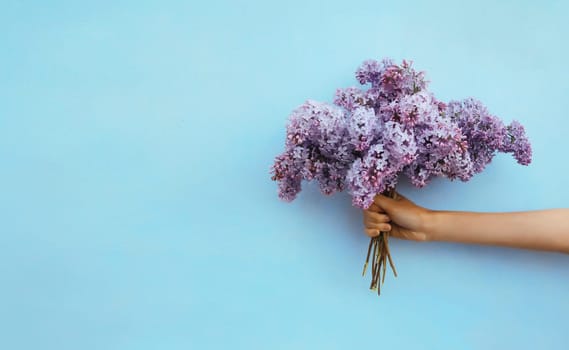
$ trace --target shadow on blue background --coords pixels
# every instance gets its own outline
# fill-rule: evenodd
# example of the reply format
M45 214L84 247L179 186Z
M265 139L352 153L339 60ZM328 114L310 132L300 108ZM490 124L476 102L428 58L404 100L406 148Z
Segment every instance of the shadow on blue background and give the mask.
M268 171L274 157L283 147L285 122L290 111L308 98L331 101L335 88L357 84L352 74L363 59L388 57L414 59L416 68L426 70L433 91L443 100L475 96L506 121L516 118L525 125L534 147L534 163L525 169L506 156L498 156L486 171L468 183L437 181L421 191L404 184L399 190L420 204L435 209L490 211L508 211L568 206L567 161L569 123L567 118L568 4L561 1L429 1L338 1L238 2L214 1L104 1L80 4L72 1L3 1L0 13L0 157L2 164L0 175L0 348L5 349L368 349L563 349L568 347L569 283L568 256L479 246L394 241L391 248L401 277L387 279L381 299L367 289L369 280L360 276L368 240L362 233L361 213L351 206L347 193L324 198L311 183L291 205L279 201Z

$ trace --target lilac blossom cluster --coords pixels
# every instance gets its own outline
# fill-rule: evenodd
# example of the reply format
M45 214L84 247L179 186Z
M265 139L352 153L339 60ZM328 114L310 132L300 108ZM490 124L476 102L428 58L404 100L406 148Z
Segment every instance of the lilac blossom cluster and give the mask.
M530 164L532 151L523 126L515 120L507 126L499 119L491 114L481 102L471 98L446 104L438 100L428 91L424 73L415 71L410 62L404 61L399 65L386 58L381 61L367 60L356 70L356 78L365 88L351 87L336 90L333 105L309 100L292 112L287 126L285 151L277 157L271 169L272 179L279 182L279 198L291 202L301 190L302 180L317 180L322 193L329 195L346 189L351 193L354 205L365 209L372 203L374 196L396 186L400 175L405 174L416 187L423 187L434 177L438 176L467 181L475 174L481 172L498 152L511 153L520 164Z

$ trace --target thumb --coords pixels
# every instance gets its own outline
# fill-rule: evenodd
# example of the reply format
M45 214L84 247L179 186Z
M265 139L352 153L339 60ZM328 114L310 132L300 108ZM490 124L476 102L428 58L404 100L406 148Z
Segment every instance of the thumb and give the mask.
M408 200L408 198L407 197L403 195L398 192L395 192L394 195L393 199L397 201L400 200Z
M396 200L393 199L380 194L379 194L374 197L374 204L375 204L386 211L388 211L393 210L396 204L397 204Z

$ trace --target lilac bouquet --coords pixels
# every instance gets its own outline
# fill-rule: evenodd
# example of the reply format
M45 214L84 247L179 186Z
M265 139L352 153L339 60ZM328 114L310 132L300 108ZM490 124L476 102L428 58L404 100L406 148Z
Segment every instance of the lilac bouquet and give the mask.
M498 152L511 153L519 164L528 165L531 160L532 151L523 126L516 120L507 125L490 113L480 101L471 98L446 104L438 100L428 91L424 73L416 71L407 60L398 65L388 58L380 61L367 60L356 70L356 78L364 88L352 87L337 90L332 104L309 100L294 110L288 120L284 153L277 156L271 169L272 179L278 182L278 195L283 200L292 202L301 190L302 180L316 180L323 194L328 195L345 190L351 194L353 206L367 210L379 192L393 197L400 176L405 174L416 187L423 187L434 177L439 176L467 181L475 174L481 172ZM387 231L371 239L364 269L364 274L373 248L371 289L380 291L380 282L384 280L387 260L396 276L396 271L389 251Z

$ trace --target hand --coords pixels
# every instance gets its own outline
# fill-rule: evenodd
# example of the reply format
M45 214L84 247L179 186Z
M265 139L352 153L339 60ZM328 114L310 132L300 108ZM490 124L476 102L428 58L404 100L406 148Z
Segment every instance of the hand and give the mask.
M378 194L368 209L363 211L365 231L370 237L378 236L380 231L385 231L398 238L420 241L441 241L502 246L560 252L569 254L569 208L550 209L516 212L487 213L479 212L429 210L413 203L403 196L397 194L395 200Z
M393 236L397 238L419 241L425 241L430 239L424 230L425 223L430 211L417 205L403 196L397 193L396 200L382 195L377 195L374 199L374 201L368 209L364 211L364 221L365 231L368 236L373 237L378 236L380 231L387 231Z

